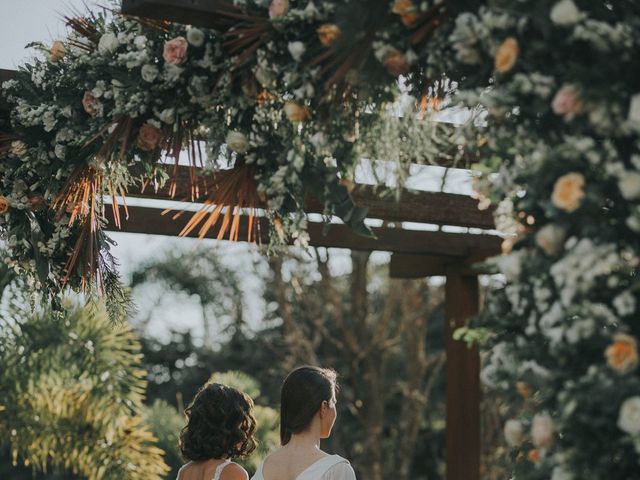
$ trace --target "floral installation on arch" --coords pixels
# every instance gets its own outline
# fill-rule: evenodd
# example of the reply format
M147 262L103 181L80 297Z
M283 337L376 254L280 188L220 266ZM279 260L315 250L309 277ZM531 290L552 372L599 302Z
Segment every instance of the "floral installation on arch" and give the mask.
M637 1L546 0L480 2L456 16L431 44L439 54L427 60L426 72L444 72L459 84L456 98L474 112L459 143L480 160L476 168L487 173L476 180L478 195L497 204L496 225L505 233L504 254L488 262L494 272L503 274L504 284L489 294L483 312L462 336L483 341L488 354L482 374L488 388L511 395L514 417L505 424L505 437L513 455L503 460L510 465L514 479L576 480L586 478L637 478L640 470L640 370L638 366L638 340L640 336L640 82L640 5Z
M69 17L70 37L50 45L32 44L45 55L20 69L15 79L3 83L1 92L11 109L10 123L0 131L0 229L12 256L5 260L55 303L63 286L105 295L112 318L123 316L129 301L119 282L116 259L109 253L110 240L104 232L108 208L118 228L127 220L126 194L168 186L175 193L174 170L181 152L191 167L191 197L175 199L205 203L203 209L191 217L181 234L197 233L201 237L217 226L218 238L239 239L241 213L248 215L247 240L261 239L258 207L267 211L270 243L306 244L304 202L310 193L323 203L325 218L335 215L363 236L372 234L364 223L366 209L356 206L350 196L355 167L366 149L359 141L361 131L374 130L399 95L398 80L418 59L413 50L429 40L446 14L441 2L375 1L222 1L210 29L124 16L111 10ZM431 92L423 91L423 105Z

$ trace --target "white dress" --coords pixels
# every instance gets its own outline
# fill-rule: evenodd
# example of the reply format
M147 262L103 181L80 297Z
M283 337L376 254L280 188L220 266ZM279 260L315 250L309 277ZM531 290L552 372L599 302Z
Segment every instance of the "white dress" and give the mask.
M356 480L355 472L348 461L338 455L330 455L315 462L298 475L295 480ZM251 480L264 480L263 473L263 462L259 467L257 471Z
M226 461L217 466L217 467L212 478L212 480L220 480L221 474L225 467L232 463L230 460L226 460ZM180 475L182 471L188 464L187 464L180 468L176 480L180 480Z

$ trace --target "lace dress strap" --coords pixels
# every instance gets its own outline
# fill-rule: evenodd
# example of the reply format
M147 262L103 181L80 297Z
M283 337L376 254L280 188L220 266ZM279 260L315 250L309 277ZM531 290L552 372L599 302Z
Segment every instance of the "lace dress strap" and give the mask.
M227 460L219 465L218 466L215 471L212 480L220 480L221 475L225 467L229 465L231 461L227 459Z

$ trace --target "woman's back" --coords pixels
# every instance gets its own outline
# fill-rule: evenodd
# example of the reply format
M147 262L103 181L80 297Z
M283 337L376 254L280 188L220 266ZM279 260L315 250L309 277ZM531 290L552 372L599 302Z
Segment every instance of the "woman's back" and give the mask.
M271 455L261 464L252 480L355 480L355 474L351 466L347 460L337 455L328 455L319 451L320 455L311 458L302 456L290 455L282 450L279 450Z
M247 480L248 476L243 468L238 465L227 460L225 461L211 460L213 461L195 462L191 462L183 466L179 472L176 480Z

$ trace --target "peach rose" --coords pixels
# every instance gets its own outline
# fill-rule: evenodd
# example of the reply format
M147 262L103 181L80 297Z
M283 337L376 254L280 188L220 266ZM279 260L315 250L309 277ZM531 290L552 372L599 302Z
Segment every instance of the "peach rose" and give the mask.
M144 151L150 151L154 150L157 146L159 142L162 137L162 132L160 129L149 123L145 123L140 127L136 144L138 148Z
M332 45L335 41L341 37L342 33L340 29L337 25L333 24L322 24L316 31L318 35L320 41L322 45L327 46Z
M392 10L393 13L399 15L403 24L408 27L412 26L418 18L419 14L412 0L395 0Z
M516 388L517 392L522 398L526 399L530 398L533 394L533 388L528 384L524 382L517 382L516 384Z
M541 458L540 451L537 449L533 449L529 451L527 456L528 460L532 462L533 463L537 463L540 459Z
M98 112L98 101L93 94L89 91L85 91L82 101L83 108L88 115L95 116Z
M623 334L618 334L613 337L614 342L606 349L605 354L608 365L620 374L625 374L634 370L638 365L639 359L638 357L637 342L635 338L629 335Z
M545 413L534 415L533 419L532 419L531 434L533 444L538 448L544 450L548 450L553 444L554 440L555 426L553 421L549 415Z
M184 63L187 57L188 43L184 37L180 36L168 41L164 45L163 58L168 64L177 65Z
M582 104L574 87L570 85L564 85L561 89L557 91L552 101L551 105L553 112L557 115L563 116L567 121L571 120L582 111Z
M500 73L505 73L511 70L516 63L519 53L519 46L517 41L514 37L510 37L505 39L498 49L495 56L495 70Z
M269 9L269 18L276 18L281 17L287 14L289 9L289 0L272 0Z
M551 199L553 204L558 208L567 212L572 212L580 207L584 192L585 179L583 175L579 173L572 172L562 176L555 182L554 188Z
M402 75L408 73L410 67L405 57L401 52L395 50L389 52L384 56L383 63L386 68L392 75L397 76Z
M0 195L0 214L4 214L8 211L10 207L10 203L8 199L4 196Z
M16 140L11 142L11 144L9 152L13 155L17 156L18 157L23 157L27 152L27 147L25 143L19 140Z
M308 108L304 107L293 101L286 101L283 108L285 114L290 121L295 122L302 122L306 120L310 117L310 113Z
M50 52L50 58L52 62L56 62L63 59L66 53L66 49L62 41L54 41L51 47Z

